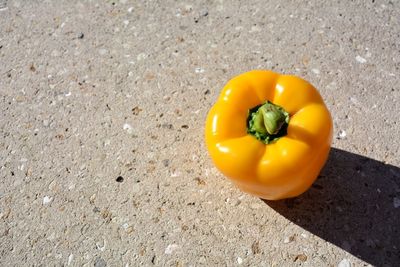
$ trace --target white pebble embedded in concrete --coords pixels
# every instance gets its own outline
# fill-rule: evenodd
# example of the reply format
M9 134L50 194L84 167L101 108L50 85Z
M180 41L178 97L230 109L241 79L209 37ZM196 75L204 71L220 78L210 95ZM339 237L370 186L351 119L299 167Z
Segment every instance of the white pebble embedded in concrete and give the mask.
M289 237L285 237L284 242L284 244L287 244L293 241L294 241L294 236L287 236Z
M339 262L338 267L351 267L351 264L349 260L347 259L343 259L343 260Z
M180 247L176 244L171 244L167 246L165 250L165 254L171 255L169 254L171 254Z
M340 130L337 137L339 139L344 139L346 136L347 135L345 131L344 130Z
M368 61L366 59L358 55L357 54L356 59L357 61L362 64L366 63Z
M133 132L133 128L130 124L126 123L124 123L123 128L125 130L130 134L134 133Z
M68 262L67 263L68 266L71 265L72 261L73 261L74 255L72 254L70 254L68 258Z
M50 203L51 202L53 198L48 196L45 196L43 199L43 205L46 205Z
M195 72L198 73L204 73L205 70L203 68L197 67L196 69L195 67Z
M145 53L141 53L137 55L137 60L140 61L145 59L146 58L146 54Z
M317 69L313 68L311 71L315 74L318 74L316 75L320 74L320 71Z

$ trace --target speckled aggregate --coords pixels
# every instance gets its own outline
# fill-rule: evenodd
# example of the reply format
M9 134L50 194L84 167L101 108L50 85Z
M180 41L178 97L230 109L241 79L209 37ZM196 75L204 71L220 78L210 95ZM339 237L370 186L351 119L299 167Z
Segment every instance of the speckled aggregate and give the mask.
M0 0L0 266L7 266L356 266L398 266L400 262L400 158L399 154L400 72L400 3L393 1L153 1L26 1ZM204 123L207 113L225 83L235 75L252 69L270 69L303 77L319 89L333 116L335 132L331 156L315 185L300 198L278 202L266 202L240 192L213 167L204 145Z

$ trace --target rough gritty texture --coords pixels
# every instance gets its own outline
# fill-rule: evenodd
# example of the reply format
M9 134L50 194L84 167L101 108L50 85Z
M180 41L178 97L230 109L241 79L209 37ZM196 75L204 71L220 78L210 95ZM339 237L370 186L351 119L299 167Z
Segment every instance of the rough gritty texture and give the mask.
M190 266L366 266L400 266L400 160L399 151L400 71L400 3L392 1L281 1L25 1L0 0L0 266L54 265L75 266ZM258 68L299 75L313 83L321 92L334 117L335 135L331 156L319 179L307 193L296 199L278 202L266 202L240 192L213 167L203 143L203 130L206 114L227 80L242 72Z

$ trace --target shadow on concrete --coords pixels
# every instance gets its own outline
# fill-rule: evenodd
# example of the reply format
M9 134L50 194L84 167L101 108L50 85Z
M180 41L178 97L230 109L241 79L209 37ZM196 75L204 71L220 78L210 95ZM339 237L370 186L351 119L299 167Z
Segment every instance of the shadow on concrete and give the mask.
M400 266L400 207L395 208L394 198L400 198L400 168L362 156L338 149L332 148L328 161L314 185L304 194L296 198L280 201L263 201L268 205L282 215L303 228L325 240L338 246L359 258L375 266Z

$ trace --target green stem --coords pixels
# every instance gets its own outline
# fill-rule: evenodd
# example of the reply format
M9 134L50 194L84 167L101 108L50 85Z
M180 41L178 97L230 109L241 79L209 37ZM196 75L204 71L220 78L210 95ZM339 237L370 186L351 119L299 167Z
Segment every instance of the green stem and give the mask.
M251 134L261 141L268 144L278 139L286 134L287 128L289 121L289 114L283 108L268 101L268 102L253 108L249 110L248 125L247 132Z

